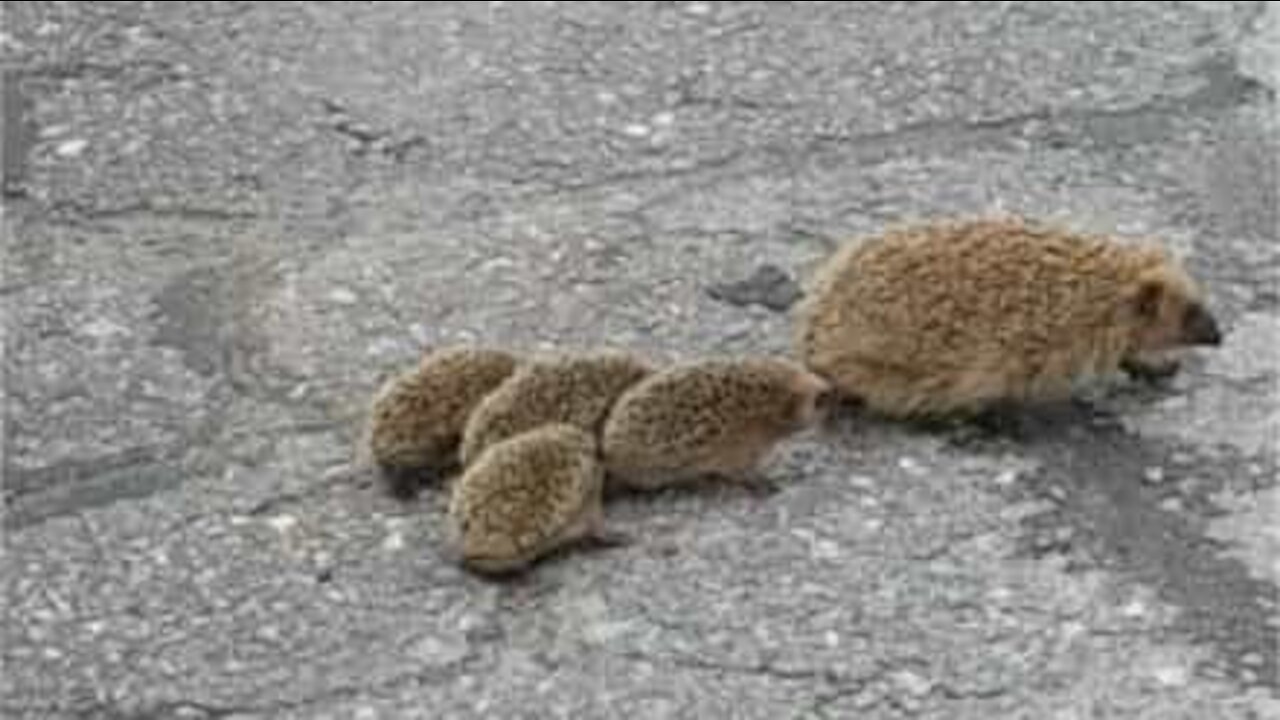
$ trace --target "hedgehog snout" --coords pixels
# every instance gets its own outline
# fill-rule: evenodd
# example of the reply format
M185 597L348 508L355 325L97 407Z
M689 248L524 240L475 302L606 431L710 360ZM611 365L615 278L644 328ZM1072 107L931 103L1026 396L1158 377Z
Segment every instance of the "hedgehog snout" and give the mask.
M1183 330L1186 341L1192 345L1215 346L1221 345L1223 338L1223 333L1217 319L1204 307L1197 305L1189 309L1184 320Z

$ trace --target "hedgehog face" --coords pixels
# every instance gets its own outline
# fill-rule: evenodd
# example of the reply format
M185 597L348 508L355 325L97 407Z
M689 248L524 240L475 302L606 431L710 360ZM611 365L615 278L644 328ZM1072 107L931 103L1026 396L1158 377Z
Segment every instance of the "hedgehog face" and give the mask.
M1171 271L1166 268L1142 278L1130 300L1133 312L1137 320L1135 344L1138 351L1157 352L1192 346L1216 346L1222 343L1222 332L1216 319L1206 306L1200 293L1193 283L1184 273Z
M796 396L795 413L793 423L795 427L804 428L820 423L836 404L837 395L830 383L811 373L800 371L795 380Z

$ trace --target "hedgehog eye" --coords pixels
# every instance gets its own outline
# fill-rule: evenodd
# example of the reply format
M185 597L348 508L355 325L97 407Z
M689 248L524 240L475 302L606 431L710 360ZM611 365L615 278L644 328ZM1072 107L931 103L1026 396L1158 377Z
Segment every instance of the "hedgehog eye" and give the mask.
M1161 283L1154 281L1146 281L1140 285L1133 299L1135 310L1140 317L1148 319L1155 319L1159 313L1163 291Z

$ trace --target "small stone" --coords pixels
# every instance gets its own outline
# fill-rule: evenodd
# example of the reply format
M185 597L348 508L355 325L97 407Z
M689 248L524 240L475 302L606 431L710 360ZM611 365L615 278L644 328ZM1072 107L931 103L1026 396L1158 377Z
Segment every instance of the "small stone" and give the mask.
M384 540L382 544L382 549L386 552L396 552L402 549L405 544L404 538L402 533L398 531L392 531Z
M358 300L357 295L349 289L343 288L338 288L331 291L328 296L330 300L336 303L344 305L354 305Z
M838 543L831 540L823 539L815 542L813 548L813 553L815 558L824 560L837 559L840 555L840 547Z
M1051 499L1059 503L1062 503L1066 501L1068 497L1067 491L1061 485L1053 485L1048 488L1047 493Z
M105 318L97 318L82 327L82 332L87 335L96 339L101 339L116 335L127 335L129 331L124 327Z
M863 475L851 475L848 481L851 487L863 491L871 491L875 489L876 485L874 478Z
M675 118L674 112L664 111L653 116L652 122L655 126L662 127L669 127L674 124Z
M900 469L912 475L921 475L924 471L924 466L913 458L907 457L903 457L897 462Z
M904 670L893 673L892 679L895 685L909 696L915 698L921 698L929 694L934 686L932 681L909 670Z
M1018 480L1020 473L1015 470L1006 470L995 477L995 482L998 486L1005 487L1012 485Z
M67 125L61 124L53 124L39 128L38 137L43 140L55 138L66 134L71 128Z
M1159 484L1164 482L1165 478L1165 472L1163 468L1158 466L1148 467L1144 472L1144 480L1150 484Z
M297 525L297 518L289 515L278 515L272 517L267 520L267 524L273 529L279 533L283 534Z
M1189 673L1185 667L1174 665L1156 667L1152 671L1152 677L1161 685L1167 687L1181 687L1186 685L1189 679Z
M706 2L690 2L684 9L687 14L697 16L704 16L709 14L711 10L710 4Z
M1146 603L1137 598L1128 603L1121 609L1121 613L1124 617L1134 619L1144 617L1149 613L1149 609Z
M1259 653L1253 651L1242 656L1240 659L1240 664L1250 667L1262 667L1265 663L1265 658Z
M640 123L632 123L623 127L622 132L629 137L636 138L640 138L647 137L651 132L651 128L647 125Z
M769 311L777 313L786 311L798 301L802 293L801 289L792 276L780 267L770 263L764 263L756 268L749 277L736 281L715 283L707 286L706 293L713 299L737 307L759 306Z
M1159 507L1166 512L1175 513L1183 511L1184 507L1182 499L1176 496L1171 496L1164 499L1159 503Z
M57 145L55 152L59 157L68 158L73 158L82 154L88 148L88 141L80 137L75 139L67 140Z
M335 482L346 479L354 475L355 469L351 463L341 463L327 469L322 473L321 480L326 483L331 482Z

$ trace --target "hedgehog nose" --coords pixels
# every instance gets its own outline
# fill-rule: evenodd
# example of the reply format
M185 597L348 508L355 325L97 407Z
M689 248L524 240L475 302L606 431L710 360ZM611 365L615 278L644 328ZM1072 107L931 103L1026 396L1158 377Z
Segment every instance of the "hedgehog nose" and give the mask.
M841 402L841 395L834 386L827 384L822 387L817 393L814 399L814 405L815 409L819 414L824 416L832 414L839 406Z
M1200 310L1192 316L1188 329L1191 342L1198 345L1215 346L1221 345L1223 339L1222 332L1216 319L1208 311Z

